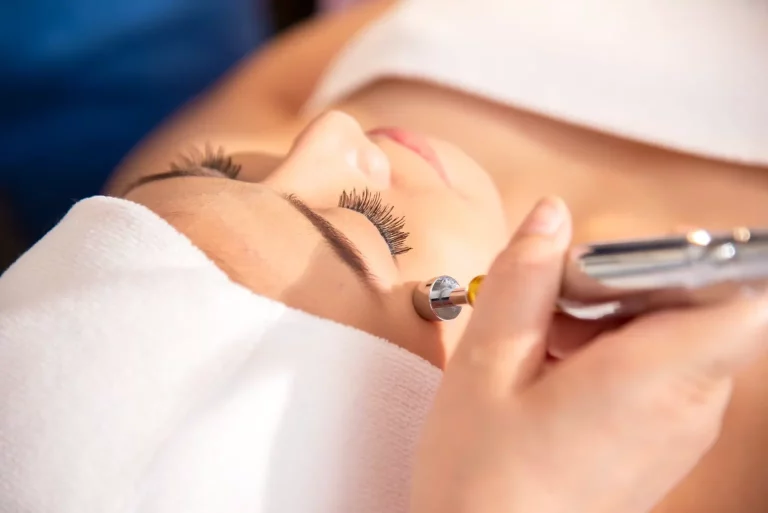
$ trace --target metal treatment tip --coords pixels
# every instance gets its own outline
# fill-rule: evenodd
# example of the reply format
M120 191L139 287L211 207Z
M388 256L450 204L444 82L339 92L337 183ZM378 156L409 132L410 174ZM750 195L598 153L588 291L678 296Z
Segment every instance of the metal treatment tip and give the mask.
M455 319L462 312L462 304L466 303L463 292L458 282L450 276L439 276L416 286L413 293L413 303L416 311L422 318L432 321L443 321Z

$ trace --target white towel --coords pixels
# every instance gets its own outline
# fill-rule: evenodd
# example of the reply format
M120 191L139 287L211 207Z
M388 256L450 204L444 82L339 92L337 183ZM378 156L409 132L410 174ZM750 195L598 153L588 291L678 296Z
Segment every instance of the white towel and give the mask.
M440 379L440 372L422 359L372 335L297 311L234 284L197 247L146 208L125 200L97 197L79 202L51 232L0 278L0 512L282 513L394 513L407 511L412 452L421 426Z

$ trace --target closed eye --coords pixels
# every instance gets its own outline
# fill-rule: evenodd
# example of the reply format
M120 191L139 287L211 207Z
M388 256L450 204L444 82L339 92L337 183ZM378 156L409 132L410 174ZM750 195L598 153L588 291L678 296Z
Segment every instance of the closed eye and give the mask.
M359 194L354 188L351 192L343 191L339 199L338 206L352 210L362 214L375 226L387 244L391 255L396 256L405 253L413 249L405 244L410 233L404 231L406 218L394 216L393 211L394 207L383 203L380 193L365 189Z

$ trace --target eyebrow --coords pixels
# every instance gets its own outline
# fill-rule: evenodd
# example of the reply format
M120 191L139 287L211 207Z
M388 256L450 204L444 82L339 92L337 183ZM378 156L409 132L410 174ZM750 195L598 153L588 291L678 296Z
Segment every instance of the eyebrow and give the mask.
M311 223L315 229L329 245L336 256L367 286L373 288L378 282L378 278L370 269L358 247L345 235L324 218L293 194L278 194L282 198ZM144 176L131 183L123 192L123 196L140 186L148 183L175 178L188 177L221 178L236 179L216 169L199 166L184 169L180 169Z
M314 211L294 195L280 195L311 223L331 247L334 253L366 284L373 285L378 282L378 278L373 274L358 248L353 242L323 217Z

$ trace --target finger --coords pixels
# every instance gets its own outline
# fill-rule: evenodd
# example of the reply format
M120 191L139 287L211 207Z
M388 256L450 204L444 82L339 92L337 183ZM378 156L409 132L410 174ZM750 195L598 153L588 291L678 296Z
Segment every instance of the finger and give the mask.
M616 329L626 323L630 319L616 318L593 320L587 321L556 313L553 318L547 338L547 350L549 355L556 359L561 360L567 358L593 341L597 336Z
M622 380L636 387L651 387L655 384L677 382L703 398L708 390L738 372L742 367L768 353L768 295L741 296L726 303L682 310L661 312L639 318L616 331L598 339L596 343L583 351L586 366L592 365L596 368L612 361Z
M707 307L659 314L658 318L639 319L630 329L635 352L642 350L642 339L650 340L645 345L644 351L656 354L665 361L674 362L681 367L707 374L714 378L729 376L765 352L768 347L768 296L761 294L745 295L735 300ZM662 342L665 337L668 343Z
M507 247L496 259L483 283L475 305L473 316L452 360L452 365L469 371L468 375L477 382L504 390L526 382L537 373L545 356L545 341L559 291L565 253L571 239L571 224L569 211L561 199L549 198L541 201L527 217Z

